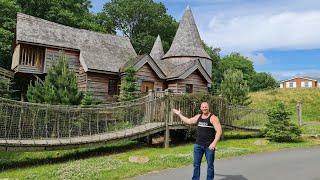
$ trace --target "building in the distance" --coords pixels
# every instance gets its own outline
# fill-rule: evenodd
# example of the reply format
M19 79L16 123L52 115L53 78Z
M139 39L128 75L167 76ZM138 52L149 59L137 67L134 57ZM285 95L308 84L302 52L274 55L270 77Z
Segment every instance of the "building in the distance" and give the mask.
M298 77L293 77L293 78L280 81L280 88L320 88L320 83L319 85L320 78L316 78L305 76L296 76Z

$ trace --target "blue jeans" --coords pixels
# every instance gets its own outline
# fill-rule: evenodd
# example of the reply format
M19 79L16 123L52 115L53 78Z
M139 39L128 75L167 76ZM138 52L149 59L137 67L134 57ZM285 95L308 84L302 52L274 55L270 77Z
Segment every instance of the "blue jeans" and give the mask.
M194 168L192 180L199 180L200 178L200 172L201 162L203 155L204 154L205 154L207 162L207 180L213 180L214 178L214 164L215 154L215 150L211 150L207 147L196 144L194 146L194 162L193 164Z

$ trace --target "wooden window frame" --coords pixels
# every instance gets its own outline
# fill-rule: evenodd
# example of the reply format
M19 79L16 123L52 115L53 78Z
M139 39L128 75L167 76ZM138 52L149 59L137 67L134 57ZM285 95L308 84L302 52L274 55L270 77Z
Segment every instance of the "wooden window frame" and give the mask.
M193 84L186 84L185 87L185 92L188 93L193 93Z
M114 79L109 79L108 84L108 95L117 95L118 93L118 80Z

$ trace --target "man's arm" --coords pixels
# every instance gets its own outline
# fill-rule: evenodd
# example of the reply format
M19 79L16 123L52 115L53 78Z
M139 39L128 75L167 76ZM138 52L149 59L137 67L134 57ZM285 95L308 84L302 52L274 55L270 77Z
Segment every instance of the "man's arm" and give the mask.
M182 121L188 124L196 124L199 117L201 115L199 114L191 118L188 118L182 115L180 110L174 109L172 109L175 114L179 116Z
M210 121L213 125L215 129L216 132L214 141L210 144L209 149L213 150L215 149L217 144L220 139L222 132L222 128L218 118L217 117L213 115L212 117L211 115Z

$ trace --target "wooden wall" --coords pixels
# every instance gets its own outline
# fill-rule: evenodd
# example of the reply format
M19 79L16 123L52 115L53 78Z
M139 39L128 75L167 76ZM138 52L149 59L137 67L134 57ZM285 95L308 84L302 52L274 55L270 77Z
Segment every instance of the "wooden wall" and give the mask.
M193 92L208 92L207 81L206 81L198 70L196 70L196 71L189 75L186 79L182 80L169 81L168 84L168 89L173 92L176 93L185 93L186 91L186 84L192 84L193 86Z
M82 91L86 92L87 88L87 74L84 70L84 69L80 64L79 70L79 74L77 75L78 79L78 86L80 91Z
M160 91L164 90L163 88L164 84L164 80L160 79L157 74L153 71L149 64L145 64L136 72L135 76L141 81L145 81L154 82L154 90L160 89ZM140 83L139 86L141 85ZM139 88L140 90L140 87Z
M110 75L99 73L87 72L86 75L87 80L86 87L86 91L91 91L95 97L96 97L104 101L105 102L109 101L113 99L113 96L109 95L108 92L108 87L109 81L110 79L114 79L119 81L119 77L114 75Z
M45 58L45 62L44 73L47 73L48 70L52 65L54 63L57 61L61 53L61 50L57 49L50 48L46 48ZM75 51L71 51L65 50L63 52L66 57L68 61L69 68L75 71L77 75L78 74L79 74L80 63L79 58L79 52Z

